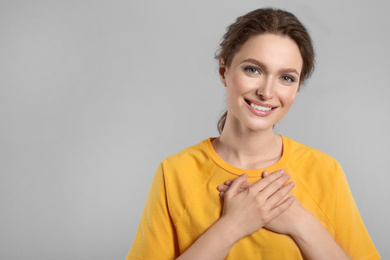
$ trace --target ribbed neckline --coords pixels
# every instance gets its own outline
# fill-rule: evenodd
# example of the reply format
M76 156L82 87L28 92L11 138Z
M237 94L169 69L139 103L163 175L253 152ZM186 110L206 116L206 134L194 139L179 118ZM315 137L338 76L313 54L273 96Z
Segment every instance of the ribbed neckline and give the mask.
M213 147L211 142L216 138L212 137L203 141L203 142L210 157L219 167L231 173L239 176L247 172L249 178L252 177L261 177L263 172L266 170L270 173L283 168L282 166L285 164L286 156L288 154L288 150L290 145L290 139L281 135L283 143L283 149L282 156L277 162L270 166L264 168L253 170L241 169L234 166L228 163L221 158L216 152Z

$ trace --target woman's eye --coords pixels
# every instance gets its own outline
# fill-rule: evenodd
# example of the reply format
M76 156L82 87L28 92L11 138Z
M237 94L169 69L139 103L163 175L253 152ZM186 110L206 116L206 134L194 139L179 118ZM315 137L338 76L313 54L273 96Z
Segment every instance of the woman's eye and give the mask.
M259 74L259 70L255 68L251 67L246 67L245 70L246 71L250 73L251 74Z
M293 78L289 76L282 76L281 79L286 82L290 83L295 81L294 78Z

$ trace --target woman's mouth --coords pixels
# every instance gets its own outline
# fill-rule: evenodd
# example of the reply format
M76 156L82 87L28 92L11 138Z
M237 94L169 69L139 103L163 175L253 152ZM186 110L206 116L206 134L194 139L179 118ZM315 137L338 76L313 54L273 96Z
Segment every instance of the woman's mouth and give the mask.
M250 111L257 116L263 117L268 116L278 107L272 107L271 105L267 104L259 104L262 102L257 101L253 101L247 100L245 98L245 100ZM256 102L256 104L254 103Z
M273 109L270 107L259 106L254 104L255 103L250 103L250 105L251 107L256 109L260 111L269 111Z
M259 104L255 104L255 103L249 100L245 99L245 101L248 105L257 110L267 112L265 111L269 111L276 108L277 107L273 107L270 105L264 105L264 106ZM258 101L257 103L259 103Z

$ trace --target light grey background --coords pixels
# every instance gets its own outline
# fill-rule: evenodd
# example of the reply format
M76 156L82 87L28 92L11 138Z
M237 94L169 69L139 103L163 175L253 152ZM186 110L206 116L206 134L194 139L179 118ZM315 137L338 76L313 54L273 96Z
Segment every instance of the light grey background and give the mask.
M296 14L308 28L314 40L317 53L317 67L314 75L298 96L292 110L276 128L278 132L332 155L342 164L361 214L376 246L384 259L390 258L389 163L390 37L388 31L390 21L387 1L314 1L310 0L262 1L150 1L37 0L32 1L0 0L0 259L124 259L132 243L155 169L163 158L217 134L216 123L225 106L224 89L217 76L217 64L212 58L225 29L236 17L256 8L270 6L284 8Z

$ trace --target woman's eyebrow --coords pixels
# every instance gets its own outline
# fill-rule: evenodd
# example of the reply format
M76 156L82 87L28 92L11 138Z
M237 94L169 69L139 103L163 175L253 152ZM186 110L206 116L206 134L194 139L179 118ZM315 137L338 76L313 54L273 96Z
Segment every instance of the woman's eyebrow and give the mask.
M282 69L281 72L284 73L293 73L297 75L299 78L300 74L296 71L298 70L294 69L290 68L292 69Z
M254 64L266 72L267 72L267 66L263 63L257 60L253 59L246 59L242 61L241 64L246 62ZM281 69L280 72L283 73L294 73L300 76L300 75L296 69L292 68L287 68L285 69Z
M246 59L242 61L241 64L244 63L250 63L254 64L264 70L267 71L266 67L267 69L266 65L259 61L254 59Z

